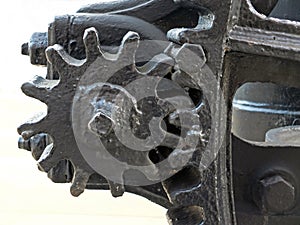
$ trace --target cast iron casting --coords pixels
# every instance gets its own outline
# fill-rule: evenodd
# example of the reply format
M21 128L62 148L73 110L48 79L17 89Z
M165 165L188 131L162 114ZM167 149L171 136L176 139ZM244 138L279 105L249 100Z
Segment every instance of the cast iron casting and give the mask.
M84 6L72 15L57 16L49 26L48 33L34 33L29 42L22 45L22 54L29 55L31 64L48 67L46 77L37 76L31 81L22 85L22 92L48 105L47 113L41 113L18 128L20 136L19 147L31 152L39 167L55 183L71 183L71 194L78 197L86 189L109 189L114 197L122 196L125 191L140 195L168 209L167 217L170 225L235 225L300 225L300 169L299 162L300 130L299 126L300 78L300 4L298 0L125 0Z

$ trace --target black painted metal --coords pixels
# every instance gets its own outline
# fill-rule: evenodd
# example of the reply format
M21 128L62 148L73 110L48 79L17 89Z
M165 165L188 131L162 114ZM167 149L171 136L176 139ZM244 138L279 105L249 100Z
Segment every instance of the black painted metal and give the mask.
M72 182L71 193L75 196L81 195L85 188L111 190L112 196L119 197L126 191L143 196L156 203L168 208L168 219L170 224L183 224L190 225L209 224L275 225L279 224L298 225L300 221L298 147L284 142L289 133L279 139L284 141L268 141L255 142L239 138L257 132L250 129L247 124L259 123L259 119L248 110L247 123L241 127L243 116L232 118L232 103L237 90L244 84L257 82L274 84L296 90L300 89L300 24L297 15L298 1L276 0L137 0L95 4L84 7L73 15L59 16L50 24L48 33L35 33L29 43L22 45L22 53L30 55L31 63L47 66L48 70L47 78L35 77L33 81L23 84L22 89L25 94L40 100L48 105L47 115L41 115L19 127L18 131L20 135L19 147L31 151L41 170L47 172L50 179L55 182ZM89 129L84 131L94 133L104 142L113 155L131 164L156 166L161 160L166 159L173 165L180 164L189 152L175 149L179 139L178 132L181 128L176 119L180 116L199 117L202 126L201 135L196 136L201 142L192 153L193 156L183 169L175 166L171 177L160 182L146 186L133 186L116 183L105 178L90 167L79 151L72 127L72 114L71 110L80 78L87 73L95 73L87 83L91 85L102 79L102 75L110 72L115 65L134 57L142 65L136 65L133 60L131 67L125 67L106 82L99 93L95 111L89 115ZM147 152L137 153L121 145L111 129L114 123L111 112L116 94L127 96L122 88L134 79L145 75L156 77L165 76L186 90L198 107L192 110L185 109L178 112L154 98L139 103L138 107L141 112L124 108L124 113L119 115L120 120L126 116L135 118L131 124L136 136L146 139L150 132L147 125L154 115L166 115L165 126L160 126L160 131L166 130L167 138L160 146ZM225 126L226 134L221 146L215 159L209 167L200 172L199 167L201 158L210 134L215 132L212 128L214 111L223 109L221 98L208 98L200 87L201 73L208 75L220 85L221 89L210 89L223 94L226 107L227 121L216 121ZM291 111L298 110L298 104L292 105L287 101L298 103L300 98L298 91L293 91L292 98L284 98L269 102L269 98L260 99L261 95L270 93L271 89L254 89L262 94L248 96L242 93L237 99L273 105L279 103L281 108L283 103ZM142 45L131 50L127 49L128 43L135 43L137 39L163 41L167 43L153 42L150 47ZM99 42L101 49L113 55L116 61L99 52ZM100 74L86 70L95 63ZM181 129L187 138L195 138L193 132L186 132ZM257 129L265 129L264 133L273 126L252 126ZM186 50L194 52L198 58L187 55ZM293 129L293 138L299 134L299 129ZM157 63L148 63L158 55ZM276 89L275 93L280 97L283 91ZM162 91L171 92L170 87L166 86ZM106 104L99 104L105 98ZM232 128L234 133L240 137L231 134ZM177 97L179 103L184 101ZM186 70L194 75L187 74Z

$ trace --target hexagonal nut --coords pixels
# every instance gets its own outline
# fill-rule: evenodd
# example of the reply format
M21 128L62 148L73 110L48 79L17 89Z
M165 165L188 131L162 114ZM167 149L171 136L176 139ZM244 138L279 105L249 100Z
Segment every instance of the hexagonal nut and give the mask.
M275 176L268 177L263 179L258 182L254 199L257 205L262 211L272 213L283 213L291 209L295 205L296 195L296 191L294 186L280 175L273 175Z

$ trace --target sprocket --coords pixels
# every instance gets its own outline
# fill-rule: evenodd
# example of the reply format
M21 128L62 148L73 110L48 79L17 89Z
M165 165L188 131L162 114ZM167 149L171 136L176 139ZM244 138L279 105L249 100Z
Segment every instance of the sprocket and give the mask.
M100 48L97 31L93 28L85 30L84 41L86 49L86 59L82 60L75 59L68 55L61 46L57 45L47 48L46 53L48 61L52 64L60 76L60 80L50 80L38 77L22 86L23 92L27 95L35 98L47 104L48 108L48 113L20 126L17 130L25 140L43 133L51 136L51 142L45 149L38 160L39 167L46 172L52 171L59 162L66 160L73 165L74 173L73 184L71 188L72 195L77 196L83 192L90 176L96 171L86 161L78 147L78 140L74 137L78 136L78 122L74 123L74 112L77 116L85 113L92 104L86 106L86 108L81 107L82 111L74 110L74 105L78 100L78 90L87 85L91 85L102 82L103 86L97 91L99 99L106 100L106 106L102 106L95 109L96 102L93 106L94 114L88 114L90 121L85 121L84 125L88 125L90 131L98 132L99 137L106 142L106 146L114 151L114 156L126 158L128 164L138 163L139 167L147 165L154 170L148 173L158 173L149 155L152 148L144 152L131 152L129 158L125 147L117 144L117 139L111 144L112 137L102 134L101 129L109 128L111 119L105 110L108 104L112 104L116 94L125 93L122 87L139 78L152 77L157 79L156 84L158 85L160 79L170 73L174 67L174 60L165 54L157 55L153 60L138 68L135 62L135 53L139 44L139 37L137 33L130 32L124 37L117 54L103 53ZM146 118L139 118L139 110L136 104L135 119L143 123L136 128L135 135L145 138L149 133L146 122L150 122L153 113ZM180 141L180 137L165 131L160 127L160 131L164 133L165 138L161 146L175 149ZM114 196L121 196L124 191L124 182L118 179L118 183L109 180L111 190ZM174 106L167 107L160 97L160 102L166 110L151 110L161 115L168 116ZM181 164L171 171L165 179L182 169ZM198 120L198 114L191 111L187 113L190 121L193 116ZM177 161L181 154L184 159L188 153L191 157L193 152L187 151L177 155ZM158 98L158 97L147 100L152 104L157 103ZM123 109L118 115L119 118L126 117ZM126 123L121 125L123 128L131 124L123 118ZM184 105L191 108L194 104L190 102ZM115 66L117 75L110 72ZM191 135L186 135L191 143ZM166 175L160 174L157 180ZM172 121L179 127L178 121ZM181 149L189 147L181 145ZM148 105L142 102L143 107ZM73 118L71 111L73 105ZM151 179L151 175L145 175ZM123 178L123 174L118 175ZM99 138L91 137L97 140Z
M72 57L59 45L48 47L46 51L47 60L59 75L59 80L51 80L36 76L33 81L23 84L22 89L25 94L48 105L47 115L41 115L19 127L18 132L23 137L21 143L32 142L31 147L23 144L23 148L31 150L38 162L39 168L47 173L54 182L72 182L71 191L72 196L79 196L95 176L107 183L114 197L122 196L125 190L139 193L168 208L170 221L174 219L172 207L176 211L179 206L200 213L199 221L204 220L204 210L200 207L208 205L210 212L216 211L206 199L206 195L214 197L214 191L202 184L202 176L205 180L210 172L201 173L214 161L215 154L206 154L205 148L209 145L212 121L211 106L207 103L216 101L208 96L207 89L214 90L216 85L211 81L212 75L206 65L206 57L200 45L186 44L182 46L170 43L166 50L149 61L136 62L135 55L139 45L139 34L130 31L125 35L116 54L101 51L97 30L93 27L85 30L83 39L87 58L79 60ZM199 196L193 201L185 201L191 194ZM185 64L188 59L194 59L192 67ZM158 196L165 196L166 200ZM204 83L209 79L209 84ZM210 216L215 217L214 212Z

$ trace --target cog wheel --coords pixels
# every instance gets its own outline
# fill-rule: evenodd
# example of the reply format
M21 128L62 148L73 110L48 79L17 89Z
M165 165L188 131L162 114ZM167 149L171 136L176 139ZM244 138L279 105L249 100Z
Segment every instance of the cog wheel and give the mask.
M124 37L117 54L110 54L101 52L97 31L93 28L85 30L84 41L86 52L86 59L82 60L75 59L68 55L61 46L57 45L47 48L46 53L48 62L52 64L60 76L60 80L50 80L37 76L31 81L23 85L22 89L25 94L39 100L48 106L47 115L40 115L19 127L18 131L24 140L29 140L41 134L47 134L52 140L44 149L39 149L38 167L53 177L53 173L68 170L70 175L65 181L69 181L72 175L71 195L78 196L84 191L90 176L96 172L85 159L78 146L78 141L75 137L71 109L76 99L79 86L90 85L104 81L108 82L102 85L101 89L97 89L98 98L93 107L93 115L89 114L88 130L89 134L97 135L106 145L108 149L114 149L109 152L122 160L126 159L128 164L139 162L138 166L148 165L154 170L145 176L151 179L150 173L158 173L150 156L150 148L144 152L140 151L131 152L130 158L116 138L112 141L113 135L107 131L114 121L107 114L109 110L97 105L103 100L110 101L110 97L126 93L122 87L141 77L153 77L159 79L170 73L174 65L173 59L165 54L156 56L154 60L139 68L135 64L135 55L139 42L138 33L130 32ZM152 105L159 102L158 96L136 103L132 118L136 121L126 120L126 124L122 124L123 127L132 124L142 123L135 130L135 135L145 138L151 131L146 126L153 114L158 113L160 117L169 115L171 109L162 110L162 107L153 111ZM166 131L160 126L160 130L166 137L161 145L170 148L175 148L177 143L181 141L180 137ZM113 196L121 196L124 191L124 181L115 182L108 180ZM104 77L115 64L119 66L120 71L112 77ZM138 106L143 107L153 112L144 118L140 117ZM61 164L65 160L72 164L73 170L67 169ZM118 115L124 119L128 115L122 111ZM182 168L172 168L174 174ZM86 79L82 79L87 74L93 74ZM80 113L84 113L87 109L83 108ZM189 147L186 143L181 149ZM194 153L187 151L183 155ZM119 175L123 180L123 174ZM101 73L98 72L101 67Z
M72 182L71 191L72 196L79 196L85 189L90 178L96 174L105 177L113 196L118 197L124 193L125 188L160 183L170 203L169 218L175 224L177 211L182 209L201 214L196 220L201 224L201 220L215 221L218 214L215 205L217 193L212 178L215 173L213 169L206 170L214 160L222 140L214 137L222 137L223 122L217 119L221 112L208 103L222 103L222 98L211 93L219 93L218 86L213 80L214 75L207 65L205 55L201 46L189 44L180 45L172 44L161 54L156 56L149 62L136 62L135 55L140 42L138 33L129 32L124 38L116 54L104 53L100 47L98 34L95 28L90 28L85 31L83 39L85 45L86 57L83 61L73 58L59 45L48 47L46 51L47 59L59 75L59 80L49 80L38 76L22 86L23 93L48 105L47 115L41 114L19 127L18 132L22 137L20 147L31 150L41 170L47 172L49 177L55 182ZM204 216L203 208L211 213L208 217Z

